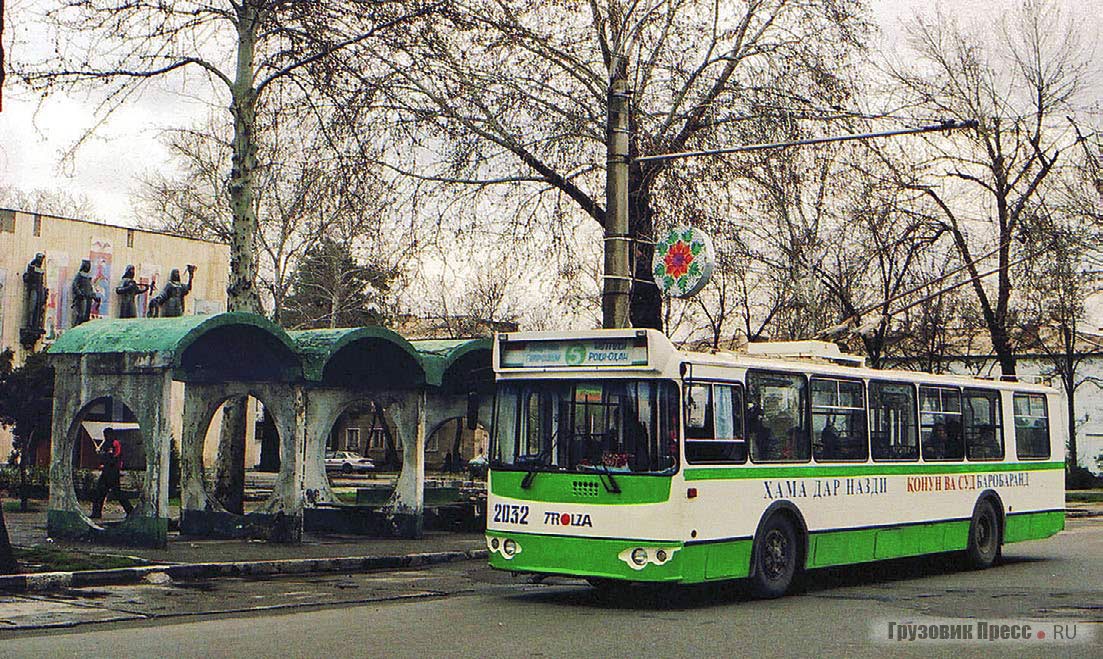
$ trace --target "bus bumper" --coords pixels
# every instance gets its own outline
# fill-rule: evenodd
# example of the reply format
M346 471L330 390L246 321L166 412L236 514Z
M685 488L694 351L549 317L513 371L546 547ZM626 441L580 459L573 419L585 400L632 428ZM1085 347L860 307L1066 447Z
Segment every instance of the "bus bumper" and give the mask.
M487 531L486 538L490 567L497 569L520 573L531 573L600 578L647 582L679 582L684 580L685 548L682 542L623 539L612 539Z

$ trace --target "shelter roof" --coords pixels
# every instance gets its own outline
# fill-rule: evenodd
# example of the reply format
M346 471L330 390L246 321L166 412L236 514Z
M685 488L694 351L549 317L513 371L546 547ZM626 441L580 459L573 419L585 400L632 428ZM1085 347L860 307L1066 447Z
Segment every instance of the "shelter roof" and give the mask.
M262 316L243 312L229 312L211 315L188 315L171 318L115 319L95 319L65 331L48 349L50 355L129 354L161 355L174 367L179 366L181 356L190 345L212 330L232 326L247 326L256 328L270 335L292 353L296 352L296 345L284 330Z
M356 342L368 339L380 340L393 345L396 350L406 354L421 365L426 383L439 384L440 374L427 371L421 359L421 355L410 342L396 332L380 326L367 326L369 327L304 330L294 331L289 334L303 358L305 379L312 381L321 381L327 364L331 358L344 348Z
M478 380L481 375L493 383L493 377L490 372L492 341L488 338L434 340L433 339L415 340L411 342L420 355L420 360L427 372L433 374L433 383L448 389L461 388ZM482 359L477 356L479 352L484 353Z

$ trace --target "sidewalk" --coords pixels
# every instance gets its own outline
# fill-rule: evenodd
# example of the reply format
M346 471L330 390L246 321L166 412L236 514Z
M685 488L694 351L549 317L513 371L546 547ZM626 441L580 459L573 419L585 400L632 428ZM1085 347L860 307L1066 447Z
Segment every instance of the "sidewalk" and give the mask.
M370 570L402 568L458 560L485 559L487 554L483 534L433 532L418 540L367 538L356 536L306 536L300 545L274 544L261 541L191 539L170 532L168 547L164 549L123 548L75 542L47 541L45 511L23 513L6 511L5 518L12 544L25 547L41 546L92 554L135 557L148 562L148 566L76 572L56 572L0 577L0 591L22 591L138 582L144 580L189 579L262 576L319 572L358 572Z

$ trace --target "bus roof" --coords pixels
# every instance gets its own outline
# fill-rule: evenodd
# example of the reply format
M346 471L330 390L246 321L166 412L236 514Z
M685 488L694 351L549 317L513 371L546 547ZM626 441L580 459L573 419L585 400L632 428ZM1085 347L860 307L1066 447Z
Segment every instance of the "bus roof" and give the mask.
M860 366L833 363L827 359L789 356L781 348L776 355L726 351L714 353L681 351L661 332L651 329L628 328L624 329L544 332L513 332L496 334L494 349L494 366L499 375L515 376L525 374L559 374L601 371L609 376L622 377L634 372L638 376L640 370L669 377L680 376L682 364L707 368L726 368L783 370L846 378L857 378L969 387L982 387L1009 390L1057 393L1057 389L1037 383L978 378L961 375L947 375L897 369L876 369ZM591 364L520 367L505 364L501 358L505 346L529 343L549 345L613 340L646 341L648 358L646 366L637 362L630 364L595 366ZM805 354L808 342L794 342L794 352ZM843 354L843 361L854 362L854 358ZM700 377L718 377L714 374L701 374Z

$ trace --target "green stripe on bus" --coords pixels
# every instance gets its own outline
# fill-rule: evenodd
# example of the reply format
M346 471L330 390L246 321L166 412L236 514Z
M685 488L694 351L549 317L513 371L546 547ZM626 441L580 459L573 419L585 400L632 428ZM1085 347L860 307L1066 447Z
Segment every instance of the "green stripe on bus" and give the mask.
M528 489L520 486L529 472L493 471L490 476L490 492L496 496L536 502L617 505L658 503L670 500L671 478L667 476L645 476L620 473L604 476L595 474L536 472L530 479ZM619 493L609 492L610 479L620 489Z
M514 539L521 549L510 561L492 551L489 565L502 570L638 581L696 583L717 580L742 578L749 575L753 542L749 538L687 545L677 542L628 539L592 538L489 531L487 536ZM816 568L903 558L965 549L968 542L969 520L950 520L888 527L814 532L809 535L805 566ZM1063 510L1008 515L1005 524L1004 543L1046 538L1064 529L1065 517ZM621 552L639 546L678 548L666 564L659 566L649 564L641 570L634 570L618 557Z
M743 479L808 478L843 476L876 476L948 474L1033 471L1064 469L1065 464L1060 462L996 463L976 463L921 464L914 463L902 464L846 464L809 466L799 465L758 466L742 466L718 468L687 468L684 473L686 481Z

